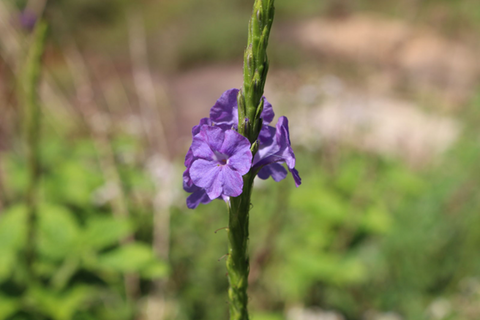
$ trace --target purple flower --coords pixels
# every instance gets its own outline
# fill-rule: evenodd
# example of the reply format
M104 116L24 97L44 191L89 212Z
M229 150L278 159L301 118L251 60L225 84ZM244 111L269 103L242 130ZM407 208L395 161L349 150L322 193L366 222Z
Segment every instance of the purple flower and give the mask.
M238 110L237 97L239 90L234 88L226 91L221 96L217 101L210 111L210 120L217 124L223 124L227 125L236 129L238 126ZM264 97L264 108L261 114L261 116L264 125L266 125L273 121L274 115L273 109L271 104Z
M287 173L286 170L279 163L286 163L289 170L291 172L297 187L301 184L301 179L295 167L296 160L291 145L288 126L288 119L282 115L279 119L275 128L268 126L263 128L259 138L259 148L254 158L253 163L254 168L260 169L258 175L262 179L266 179L271 176L275 181L279 181L285 178Z
M187 177L184 176L184 182L187 188L191 188L194 185L205 190L206 193L211 200L221 197L236 197L242 193L243 185L243 181L242 176L250 170L251 166L252 155L249 140L233 130L224 130L219 127L203 125L195 136L191 148L191 154L187 154L185 163L187 167Z
M183 175L183 189L191 194L187 199L187 206L192 209L197 207L201 203L206 204L217 198L221 198L227 202L229 198L239 196L243 190L243 175L249 172L252 167L251 143L236 131L238 126L238 108L237 101L238 89L230 89L223 93L211 109L209 118L202 118L199 124L192 128L193 142L186 155L185 160L186 169ZM253 168L258 171L259 178L264 179L271 177L278 182L286 177L287 171L281 164L286 163L289 171L291 172L297 187L302 183L295 165L295 156L291 147L288 126L288 121L286 117L280 117L275 128L267 125L274 119L274 113L270 103L264 98L264 108L261 115L263 125L258 138L258 151L253 160Z

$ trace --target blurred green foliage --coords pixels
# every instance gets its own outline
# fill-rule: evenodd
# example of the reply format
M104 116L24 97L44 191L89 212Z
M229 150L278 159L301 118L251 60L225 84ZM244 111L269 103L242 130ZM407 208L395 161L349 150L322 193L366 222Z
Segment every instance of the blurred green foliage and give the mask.
M79 139L73 144L58 137L48 135L42 144L42 167L41 202L37 211L36 238L36 258L33 268L36 279L28 277L23 254L27 237L26 207L22 202L26 181L24 159L14 153L4 154L2 161L8 173L5 181L9 188L9 206L2 211L0 222L0 295L9 299L1 299L0 319L51 319L60 320L76 318L125 319L133 316L137 307L126 300L123 285L124 275L137 274L144 280L164 278L169 272L168 265L155 258L150 241L134 240L142 221L134 216L129 217L115 216L109 203L99 203L95 196L104 182L91 141Z

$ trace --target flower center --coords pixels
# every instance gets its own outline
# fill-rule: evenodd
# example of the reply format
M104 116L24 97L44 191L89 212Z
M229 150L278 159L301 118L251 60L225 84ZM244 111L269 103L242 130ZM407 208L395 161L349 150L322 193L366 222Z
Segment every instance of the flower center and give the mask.
M215 157L218 162L219 162L219 165L226 165L228 161L228 156L224 154L217 151L214 151Z

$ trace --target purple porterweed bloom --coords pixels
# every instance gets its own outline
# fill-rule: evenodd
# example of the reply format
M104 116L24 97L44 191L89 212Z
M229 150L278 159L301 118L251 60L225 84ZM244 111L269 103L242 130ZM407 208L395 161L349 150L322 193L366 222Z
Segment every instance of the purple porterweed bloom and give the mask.
M259 136L259 147L258 151L255 155L253 162L253 168L260 169L258 173L259 178L266 179L271 176L277 182L285 178L287 173L284 167L279 164L282 163L286 163L289 170L291 172L297 187L301 184L301 179L295 167L296 160L291 145L288 126L288 119L282 115L278 121L275 128L268 126L263 128Z
M264 97L264 108L260 116L264 122L258 138L259 148L258 152L255 156L253 164L256 169L260 169L258 176L262 179L266 179L271 176L277 182L285 178L288 173L280 163L286 163L289 170L293 176L297 187L301 184L301 180L295 166L295 156L291 147L288 126L288 119L281 116L275 128L267 125L273 121L274 116L274 112L271 104ZM228 125L237 128L238 118L238 106L237 101L238 89L231 89L224 92L211 109L210 114L211 121L220 124Z
M272 105L264 98L264 107L260 117L264 122L258 138L258 151L252 161L251 145L247 138L238 133L238 106L237 101L238 89L230 89L223 93L211 109L209 118L202 118L199 124L192 128L193 142L186 155L185 160L186 169L183 175L183 184L184 190L192 194L187 198L187 206L192 209L197 207L201 203L206 204L219 197L228 202L230 197L239 196L243 190L243 181L242 176L252 169L257 171L260 178L265 179L272 177L276 182L286 178L287 171L281 164L286 163L289 170L292 174L297 187L302 183L295 165L295 156L291 147L288 126L288 121L286 117L280 117L276 127L269 126L274 117Z
M251 167L252 156L249 140L233 130L225 130L219 127L203 125L193 139L190 158L186 160L187 169L190 180L186 182L188 188L189 182L198 187L204 189L206 193L211 200L221 197L234 197L238 196L242 193L243 185L243 181L242 176L248 172Z

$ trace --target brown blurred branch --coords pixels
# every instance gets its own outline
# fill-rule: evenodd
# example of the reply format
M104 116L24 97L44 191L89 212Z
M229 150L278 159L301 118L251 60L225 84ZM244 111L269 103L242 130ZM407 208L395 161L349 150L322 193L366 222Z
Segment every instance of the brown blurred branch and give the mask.
M158 106L158 100L156 92L156 87L151 73L149 69L147 45L143 19L138 9L132 8L127 17L128 21L131 58L132 62L133 78L139 104L139 110L142 117L142 122L145 134L148 138L150 146L153 150L159 151L169 159L168 147L165 129L162 119L162 115L159 111Z
M72 44L66 54L66 60L69 67L75 83L76 92L76 96L79 103L79 110L95 144L97 153L107 186L114 189L115 196L110 200L114 216L121 218L129 217L129 212L125 194L118 168L115 158L115 154L110 139L112 123L108 112L100 113L100 109L95 100L95 94L92 82L88 73L87 65L80 51ZM138 275L134 274L127 274L124 279L127 297L129 300L134 301L139 292L139 282ZM121 243L130 242L133 238L133 234Z
M133 78L139 103L139 110L143 127L153 154L148 163L153 176L156 187L156 193L153 203L154 208L153 239L153 247L157 256L168 262L169 258L170 234L170 209L174 196L172 185L174 184L175 170L170 161L171 157L168 144L165 123L171 123L172 118L166 93L162 86L156 85L150 70L148 60L148 50L143 18L139 10L134 7L127 14L133 74ZM169 304L165 296L167 279L156 280L155 287L156 293L147 306L147 319L154 319L159 320L169 318ZM168 107L160 110L159 100ZM156 93L161 93L160 100Z
M25 10L27 10L36 14L37 17L39 17L43 16L43 13L47 3L47 0L29 0L27 3L26 7L25 5Z

